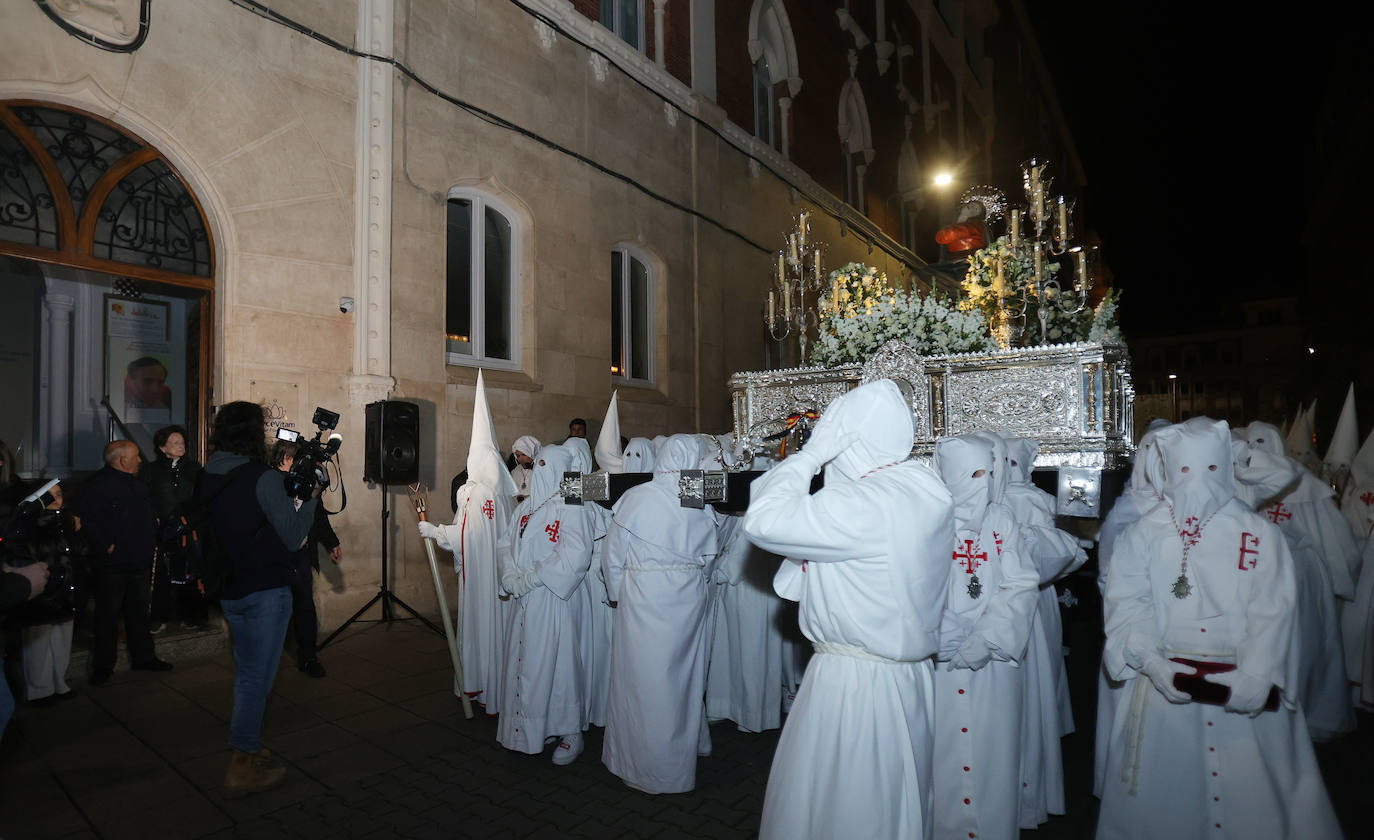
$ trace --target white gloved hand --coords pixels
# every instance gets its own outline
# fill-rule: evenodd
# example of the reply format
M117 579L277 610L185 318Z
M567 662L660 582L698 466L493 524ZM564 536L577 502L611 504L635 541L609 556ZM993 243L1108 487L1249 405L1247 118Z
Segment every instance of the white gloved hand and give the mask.
M1272 687L1271 683L1240 670L1210 674L1203 678L1210 682L1226 686L1232 691L1224 707L1226 711L1252 716L1257 716L1263 709Z
M816 427L798 454L805 454L815 458L819 466L827 463L850 446L852 441L844 439L835 425L826 423L822 420Z
M522 597L542 584L541 583L534 569L512 569L502 574L502 587L514 597Z
M427 521L420 521L418 524L418 531L421 538L426 539L432 539L436 541L441 541L441 533L439 527Z
M1174 686L1174 676L1178 674L1196 675L1196 670L1186 665L1172 661L1156 653L1151 653L1146 657L1139 670L1170 703L1181 704L1190 702L1191 696Z
M987 664L992 655L991 649L985 639L980 634L974 633L969 635L952 656L948 666L948 670L962 669L979 670Z

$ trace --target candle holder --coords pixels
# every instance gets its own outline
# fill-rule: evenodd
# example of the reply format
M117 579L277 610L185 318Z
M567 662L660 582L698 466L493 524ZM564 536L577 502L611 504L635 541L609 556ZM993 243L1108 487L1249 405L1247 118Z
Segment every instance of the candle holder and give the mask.
M999 324L995 326L1005 334L996 336L1003 347L1012 346L1012 328L1019 323L1023 328L1032 296L1040 329L1038 339L1041 344L1049 343L1049 319L1054 312L1067 316L1078 314L1088 307L1088 294L1092 287L1091 254L1097 248L1073 244L1076 203L1060 195L1051 200L1053 181L1047 162L1033 158L1022 163L1022 186L1026 201L1025 209L1010 207L1007 213L1007 231L1013 259L1030 266L1030 278L1021 285L1018 295L999 295ZM1057 275L1063 267L1060 259L1069 255L1074 259L1074 278L1070 292L1066 292ZM1021 224L1024 211L1026 224Z
M776 273L769 285L765 323L773 340L782 342L795 332L799 341L800 365L807 364L808 332L819 326L819 315L816 308L824 286L824 276L822 260L822 246L810 237L809 212L803 211L798 215L796 224L791 232L786 235L783 248L778 252Z

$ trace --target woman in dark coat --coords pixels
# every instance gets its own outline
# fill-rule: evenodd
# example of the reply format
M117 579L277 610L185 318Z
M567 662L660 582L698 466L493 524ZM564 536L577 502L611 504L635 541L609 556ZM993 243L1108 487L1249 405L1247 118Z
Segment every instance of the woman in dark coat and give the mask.
M158 560L154 573L151 606L154 633L161 632L173 618L179 617L184 627L191 630L207 629L207 606L187 568L183 517L193 496L202 468L195 460L187 456L186 432L181 426L173 425L158 430L154 437L156 460L144 467L141 474L148 483L153 510L158 520Z

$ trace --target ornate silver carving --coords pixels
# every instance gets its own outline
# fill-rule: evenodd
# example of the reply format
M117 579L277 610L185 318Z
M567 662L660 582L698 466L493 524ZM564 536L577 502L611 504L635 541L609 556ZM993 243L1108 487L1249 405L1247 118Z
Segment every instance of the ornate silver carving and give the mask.
M581 475L581 488L582 494L581 498L585 501L610 501L609 474L602 472Z
M1061 467L1058 472L1057 513L1061 515L1084 517L1096 517L1100 511L1101 483L1099 469Z
M705 504L704 481L704 474L702 470L682 470L679 474L679 495L681 507L703 509Z
M578 472L565 472L560 483L559 491L565 504L581 506L583 502L583 475Z
M1036 467L1070 467L1101 470L1124 465L1133 449L1133 390L1126 347L1120 345L1068 344L932 357L920 357L900 342L890 342L862 367L808 368L736 373L731 380L737 440L750 441L783 430L787 416L806 410L822 411L831 399L862 383L884 378L896 379L909 394L916 431L915 454L930 454L937 437L988 428L1034 438L1040 443Z

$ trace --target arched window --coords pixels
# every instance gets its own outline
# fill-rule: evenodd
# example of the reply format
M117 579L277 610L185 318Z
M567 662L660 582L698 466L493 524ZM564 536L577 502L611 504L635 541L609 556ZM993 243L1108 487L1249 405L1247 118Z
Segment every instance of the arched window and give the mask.
M654 380L654 285L655 277L648 256L627 245L618 245L611 251L611 349L610 370L613 378L633 384L652 385Z
M802 85L792 31L785 7L779 0L756 0L750 10L748 51L754 65L753 80L755 111L754 135L787 156L789 152L790 129L788 115L792 100L800 91Z
M874 157L868 113L864 97L856 79L852 75L842 87L839 98L838 127L844 173L844 200L859 211L864 213L864 173Z
M453 364L467 364L514 369L519 366L519 321L517 315L521 272L519 262L521 233L516 214L499 201L481 192L465 189L450 190L447 206L446 326L446 360Z

